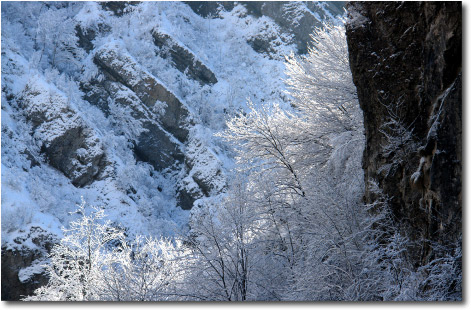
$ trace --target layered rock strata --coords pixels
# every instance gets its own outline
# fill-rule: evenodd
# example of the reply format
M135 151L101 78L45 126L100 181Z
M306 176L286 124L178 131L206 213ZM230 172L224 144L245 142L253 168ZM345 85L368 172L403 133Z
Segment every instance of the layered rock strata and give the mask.
M132 138L137 159L151 164L156 170L161 171L170 169L177 171L183 168L183 174L178 184L178 191L177 196L180 206L184 209L191 209L195 200L214 192L215 187L222 191L223 186L214 186L214 177L220 183L221 176L220 163L207 147L200 145L195 145L190 139L189 129L193 126L192 116L185 104L170 91L155 77L146 71L129 55L125 49L116 44L108 44L98 49L94 58L95 62L105 77L100 80L93 81L84 87L88 101L98 106L108 115L112 114L110 107L110 102L130 111L129 117L142 129ZM217 82L215 75L193 56L189 51L180 54L184 48L176 43L171 37L154 32L155 45L162 47L160 51L164 52L182 67L177 67L204 84ZM198 155L203 159L196 159L193 155L192 149L198 150ZM203 164L199 163L195 166L195 161L204 160ZM218 167L214 169L206 169L205 166L210 167ZM178 53L180 61L175 58Z

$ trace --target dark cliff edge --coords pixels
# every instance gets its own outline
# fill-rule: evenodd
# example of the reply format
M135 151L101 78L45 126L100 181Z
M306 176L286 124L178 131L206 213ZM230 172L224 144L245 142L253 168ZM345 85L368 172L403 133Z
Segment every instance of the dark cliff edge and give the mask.
M352 75L357 88L359 102L364 114L366 145L363 157L363 166L366 182L365 203L373 203L377 198L377 192L372 189L371 182L376 183L389 201L388 205L400 232L411 241L411 247L407 252L410 260L417 268L461 247L462 225L462 123L461 91L462 85L462 10L460 2L352 2L347 5L349 17L346 29Z

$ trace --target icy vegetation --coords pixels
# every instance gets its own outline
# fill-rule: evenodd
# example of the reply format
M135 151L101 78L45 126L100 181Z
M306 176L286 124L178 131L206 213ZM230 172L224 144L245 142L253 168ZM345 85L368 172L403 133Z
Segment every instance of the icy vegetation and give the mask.
M345 30L341 18L330 12L326 2L309 6L300 2L281 4L281 15L292 15L295 29L308 17L326 23L314 32L306 55L299 55L295 39L270 17L251 15L247 7L236 2L232 8L218 8L217 16L201 17L183 2L147 2L125 4L86 2L2 3L2 254L38 250L38 254L15 275L26 286L42 273L49 280L23 300L187 301L314 300L438 300L459 299L454 295L447 295L447 287L458 284L452 276L461 253L418 269L411 266L403 254L406 238L397 233L387 210L388 199L378 190L378 200L369 206L362 203L364 184L361 160L365 143L363 120L349 66Z

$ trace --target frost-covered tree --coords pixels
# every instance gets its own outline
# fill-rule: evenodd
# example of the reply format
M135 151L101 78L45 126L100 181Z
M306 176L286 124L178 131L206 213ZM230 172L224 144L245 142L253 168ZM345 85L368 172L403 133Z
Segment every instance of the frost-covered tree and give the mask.
M35 295L25 300L46 300L51 301L66 300L70 301L99 300L99 293L96 289L100 280L103 269L106 261L106 257L113 249L116 245L125 241L123 232L111 226L110 222L102 222L105 215L103 210L97 207L93 207L90 213L85 206L84 200L75 212L82 217L70 223L70 228L63 230L64 235L59 244L55 245L50 254L50 264L46 266L46 272L49 278L48 284L36 290Z
M343 25L336 26L326 25L322 29L318 29L311 35L312 43L308 50L308 55L296 57L292 54L287 58L287 75L286 84L290 90L290 94L295 98L295 106L305 112L305 116L316 122L311 126L315 126L318 135L341 131L358 130L362 127L362 114L358 104L355 85L353 83L349 65L348 52L344 27Z
M235 178L226 198L210 202L194 210L190 224L192 233L186 243L192 260L186 260L188 269L185 280L185 292L197 300L238 301L271 300L281 300L278 292L282 284L283 265L279 258L274 257L270 249L269 234L267 220L258 208L254 208L252 193L247 188L246 180L240 176Z
M242 199L244 192L240 192L241 196L236 197L221 205L208 205L201 209L194 212L191 220L192 235L188 242L192 252L193 262L192 275L188 280L188 286L200 300L238 301L248 300L249 295L249 284L254 257L249 244L254 224L254 214L248 208L248 203Z
M300 167L296 161L301 155L297 152L299 149L299 143L293 135L297 135L293 127L294 123L300 120L298 116L288 111L284 110L278 105L270 106L266 105L257 110L251 101L248 102L250 113L240 113L227 122L227 130L221 136L234 144L237 154L236 159L239 165L242 170L251 170L252 173L274 171L276 175L280 176L278 185L274 182L280 191L287 192L303 196L305 195L301 181Z
M309 185L307 198L302 202L303 218L298 217L297 222L301 224L304 242L294 270L293 284L295 293L290 294L294 299L349 300L345 295L345 289L354 281L362 259L354 259L362 249L361 241L358 236L367 213L361 202L363 187L363 172L361 168L361 160L364 144L362 113L358 104L355 87L350 72L344 26L326 26L312 35L313 42L307 55L299 58L289 57L287 67L287 83L294 100L293 104L302 114L302 121L296 122L301 139L300 154L311 154L303 158L304 169L309 171L304 182Z
M352 260L353 253L362 253L361 241L358 237L366 211L362 209L361 198L363 187L363 173L361 167L361 157L364 144L362 117L349 67L345 35L342 26L327 26L315 34L315 38L307 56L297 58L292 55L287 60L287 83L293 97L292 108L282 108L278 105L266 105L258 109L249 103L250 113L240 114L228 122L228 128L222 135L225 139L234 144L240 169L249 171L249 186L254 194L251 199L252 205L267 221L264 238L265 246L284 261L284 274L288 284L282 298L293 300L306 300L345 299L347 288L354 282L361 260Z
M124 243L119 249L106 256L106 260L105 267L100 274L100 278L97 289L100 300L119 301L160 301L177 300L181 299L179 287L181 284L184 270L180 258L184 253L182 243L178 240L168 240L162 239L137 237L132 243Z

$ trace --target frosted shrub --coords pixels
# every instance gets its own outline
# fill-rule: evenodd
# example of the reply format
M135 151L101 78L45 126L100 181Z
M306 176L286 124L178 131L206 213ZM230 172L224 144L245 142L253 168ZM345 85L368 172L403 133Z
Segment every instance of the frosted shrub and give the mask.
M85 203L83 199L81 204L78 208L75 213L81 216L78 220L70 222L70 229L63 229L64 236L61 240L59 244L55 245L50 254L50 264L46 266L46 272L49 278L48 284L36 290L34 296L26 298L26 300L46 300L51 301L66 300L71 301L94 300L99 299L97 288L100 276L105 264L105 258L114 244L124 242L124 233L112 227L109 222L101 222L105 216L103 211L96 207L92 207L91 213L85 207Z
M129 142L135 142L142 132L148 131L142 126L142 121L138 118L133 115L134 111L128 106L124 106L120 104L116 103L114 99L108 98L108 105L110 113L111 122L114 124L117 129L118 133L124 135Z
M101 274L99 285L100 289L100 299L114 301L154 301L173 300L177 299L177 284L181 282L181 267L178 259L181 252L176 248L181 246L180 241L160 240L149 238L138 237L130 244L124 243L119 251L113 253L113 255L108 255L105 269Z
M2 224L2 233L6 234L7 233L15 230L20 227L24 227L28 225L31 221L33 211L31 207L27 202L17 201L10 202L5 196L8 196L4 193L2 196L2 208L1 212Z
M63 228L64 236L59 243L53 247L50 256L50 262L46 267L46 273L49 278L48 284L36 290L34 295L23 299L29 301L82 301L105 300L125 300L133 301L166 300L175 298L175 283L179 283L178 276L177 260L178 256L177 245L182 246L178 241L171 242L166 240L146 239L138 236L131 244L126 240L124 232L112 226L109 221L104 221L105 215L103 210L97 207L86 208L83 199L81 204L75 212L80 217L70 223L70 229Z
M278 268L277 259L270 261L271 254L266 246L265 220L259 209L253 207L252 200L242 177L236 177L228 196L222 201L212 202L193 211L191 226L191 237L187 240L188 250L192 259L187 262L186 292L193 300L226 301L273 300L279 299L274 291L281 285L278 278L283 271Z
M462 252L461 247L462 239L461 236L452 252L451 250L439 245L434 245L434 253L442 253L425 266L419 268L418 273L424 275L420 284L420 290L418 293L418 300L437 301L457 301L462 300Z

